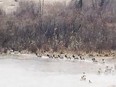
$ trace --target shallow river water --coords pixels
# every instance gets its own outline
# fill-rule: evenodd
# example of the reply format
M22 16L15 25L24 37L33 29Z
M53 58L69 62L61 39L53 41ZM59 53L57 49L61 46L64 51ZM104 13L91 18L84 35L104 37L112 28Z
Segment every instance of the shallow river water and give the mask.
M110 64L92 63L92 62L87 60L83 61L73 60L65 60L47 59L41 59L37 58L25 60L14 58L18 56L1 56L0 57L0 87L116 87L116 77L115 73L105 75L105 74L98 75L98 69L101 68L103 69L108 65L112 66L114 64ZM86 80L84 81L80 81L82 75L83 77L83 73L84 71L86 75ZM1 58L3 57L3 59ZM7 58L4 58L5 57ZM90 81L92 82L89 82Z

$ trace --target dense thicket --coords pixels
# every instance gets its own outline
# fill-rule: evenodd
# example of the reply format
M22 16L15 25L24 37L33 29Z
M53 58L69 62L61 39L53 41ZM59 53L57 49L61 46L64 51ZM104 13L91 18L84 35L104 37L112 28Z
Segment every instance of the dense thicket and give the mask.
M31 1L25 2L19 2L19 5L14 13L10 14L5 14L4 10L0 10L0 50L6 49L10 50L11 49L20 51L23 50L28 50L34 52L36 52L39 48L39 50L50 51L50 50L55 51L67 50L74 51L84 51L88 52L95 51L111 50L115 50L116 48L116 10L114 5L116 2L112 0L89 0L93 3L86 5L85 6L86 2L82 0L72 0L69 4L57 2L50 4L45 4L42 2L36 3Z

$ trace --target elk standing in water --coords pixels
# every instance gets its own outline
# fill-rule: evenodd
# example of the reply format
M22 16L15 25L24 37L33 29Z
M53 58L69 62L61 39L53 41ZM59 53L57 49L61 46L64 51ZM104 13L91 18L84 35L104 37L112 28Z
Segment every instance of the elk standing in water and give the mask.
M90 81L89 79L89 83L92 83L91 79Z
M104 64L105 63L105 59L102 59L102 63Z
M75 59L80 59L74 55L71 56Z
M94 62L99 62L94 58L92 58L93 63Z
M81 77L81 81L85 81L86 80L86 76L84 71L83 74Z

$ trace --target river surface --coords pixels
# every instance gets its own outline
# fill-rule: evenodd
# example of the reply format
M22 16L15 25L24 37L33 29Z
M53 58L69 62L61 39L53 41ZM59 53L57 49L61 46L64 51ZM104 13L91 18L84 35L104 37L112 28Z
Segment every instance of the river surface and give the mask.
M75 60L69 60L51 59L47 59L41 58L43 59L38 58L34 58L36 56L30 56L34 59L23 60L23 58L21 59L18 58L21 56L0 56L0 86L3 87L116 87L116 74L115 72L110 74L105 75L105 74L98 75L97 71L98 73L99 68L104 69L107 65L109 66L113 66L113 64L112 64L92 63L91 61L87 60L83 61ZM86 81L81 81L81 77L83 76L83 72L85 72L86 76ZM90 79L91 83L89 81Z

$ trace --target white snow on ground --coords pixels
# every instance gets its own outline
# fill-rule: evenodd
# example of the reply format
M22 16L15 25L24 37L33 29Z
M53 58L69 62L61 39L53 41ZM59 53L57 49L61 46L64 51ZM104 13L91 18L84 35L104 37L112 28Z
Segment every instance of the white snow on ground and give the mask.
M0 87L116 87L116 77L115 73L106 75L102 73L103 74L99 75L98 76L97 71L99 68L103 68L104 69L107 64L96 64L91 62L77 61L62 60L44 59L35 59L37 58L33 55L30 55L34 59L26 60L19 60L15 58L18 57L18 58L23 57L18 55L19 56L14 55L10 56L9 55L7 56L0 56L0 58L6 58L4 59L0 59ZM82 81L80 80L83 72L87 73L86 74L86 81ZM29 55L26 55L25 54L26 59ZM89 79L91 82L93 83L89 83ZM112 63L111 66L113 65ZM110 65L109 63L108 65ZM24 55L23 56L24 58Z

